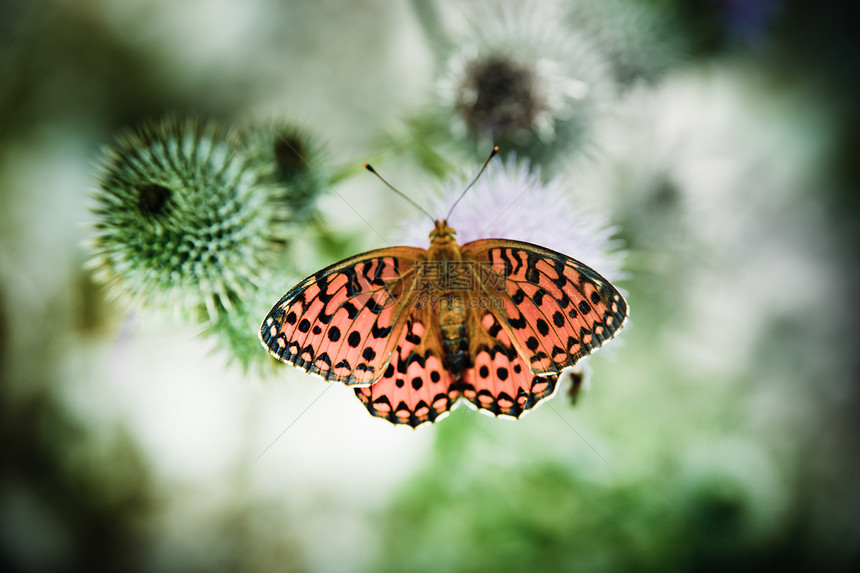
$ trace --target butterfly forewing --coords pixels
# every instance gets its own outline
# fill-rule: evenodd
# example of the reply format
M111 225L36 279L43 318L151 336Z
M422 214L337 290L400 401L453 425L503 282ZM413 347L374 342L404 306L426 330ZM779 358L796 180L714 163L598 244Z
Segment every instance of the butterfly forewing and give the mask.
M415 264L427 251L410 247L396 247L373 251L352 257L322 270L307 278L283 296L264 319L260 332L260 339L274 357L331 380L336 380L348 384L367 384L381 377L387 368L390 356L410 314L412 299L415 295L413 280Z
M544 375L557 374L564 368L572 365L611 338L619 330L627 316L627 304L623 297L607 280L585 265L560 253L527 243L497 239L489 239L468 243L462 247L463 257L484 266L503 278L502 309L494 311L502 318L502 324L521 356L527 359L529 368L533 373ZM481 294L492 293L486 286Z

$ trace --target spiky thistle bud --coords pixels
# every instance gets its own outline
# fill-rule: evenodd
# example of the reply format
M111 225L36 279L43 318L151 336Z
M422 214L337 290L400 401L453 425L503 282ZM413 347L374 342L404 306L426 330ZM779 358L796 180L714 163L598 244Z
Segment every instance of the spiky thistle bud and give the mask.
M214 317L221 308L231 308L255 283L283 246L288 236L284 203L274 200L273 190L246 156L237 133L212 121L197 119L168 119L125 133L102 157L94 210L97 220L94 241L96 277L109 285L112 294L128 304L172 309L183 315Z

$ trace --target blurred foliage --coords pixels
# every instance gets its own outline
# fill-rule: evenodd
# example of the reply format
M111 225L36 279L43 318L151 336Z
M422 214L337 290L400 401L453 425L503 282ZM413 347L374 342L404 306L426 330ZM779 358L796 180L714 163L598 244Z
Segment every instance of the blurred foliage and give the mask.
M14 396L5 388L0 395L0 495L2 543L0 547L0 566L7 571L25 570L44 571L126 570L129 564L139 561L148 549L146 520L150 519L159 506L148 466L134 439L122 425L104 426L96 430L70 412L50 389L44 369L32 362L29 381L33 388L26 397Z

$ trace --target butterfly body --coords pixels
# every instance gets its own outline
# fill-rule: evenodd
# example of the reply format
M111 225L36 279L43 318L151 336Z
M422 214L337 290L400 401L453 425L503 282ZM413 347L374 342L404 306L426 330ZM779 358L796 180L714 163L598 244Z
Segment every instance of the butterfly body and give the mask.
M553 394L560 373L616 334L627 317L627 305L620 293L594 270L564 255L529 243L499 239L484 239L458 246L453 229L444 221L436 221L429 248L391 247L356 255L319 271L285 294L262 322L260 340L273 356L328 379L356 386L356 394L372 414L398 424L416 425L441 418L460 400L496 416L517 417Z
M445 366L453 379L458 380L467 363L468 338L466 304L463 289L456 289L457 283L456 270L462 262L462 256L455 238L455 232L444 222L436 221L436 226L430 235L431 243L426 255L424 272L418 283L427 285L427 293L422 304L431 304L431 312L437 313L439 323ZM428 277L435 270L425 264L433 261L438 262L436 276Z

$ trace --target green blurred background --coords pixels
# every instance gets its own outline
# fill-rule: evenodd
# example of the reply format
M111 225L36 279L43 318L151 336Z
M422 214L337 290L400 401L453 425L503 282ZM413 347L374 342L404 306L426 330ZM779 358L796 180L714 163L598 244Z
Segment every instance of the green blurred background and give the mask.
M327 384L290 367L246 371L193 325L120 309L86 270L96 158L119 130L173 113L191 113L230 122L276 117L297 122L323 139L342 177L319 201L319 213L292 250L295 280L341 257L382 244L366 224L387 233L412 212L359 167L368 160L420 204L439 189L444 164L427 149L445 150L446 132L434 128L434 87L443 57L431 2L251 1L0 1L0 567L6 571L478 571L855 570L860 563L860 462L857 445L856 254L860 135L858 120L858 37L842 4L811 6L780 0L657 1L667 27L641 40L659 55L664 41L672 56L635 86L621 81L609 115L585 133L606 142L599 156L532 158L552 175L569 177L599 197L629 251L626 269L632 320L618 341L589 361L591 384L574 406L562 390L550 403L516 422L492 419L462 408L437 425L412 431L369 417L348 388ZM597 26L597 37L611 38L629 5L621 0ZM450 154L457 173L473 173L487 149ZM293 284L270 284L271 305Z

